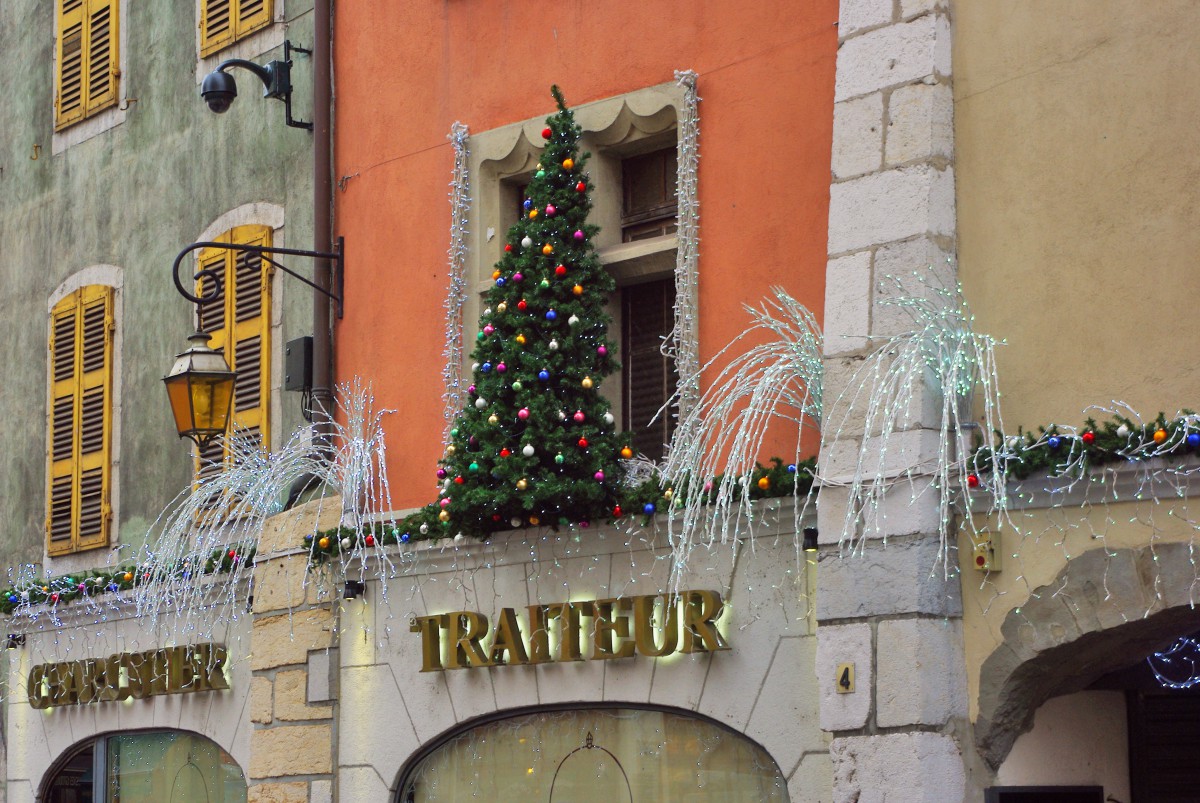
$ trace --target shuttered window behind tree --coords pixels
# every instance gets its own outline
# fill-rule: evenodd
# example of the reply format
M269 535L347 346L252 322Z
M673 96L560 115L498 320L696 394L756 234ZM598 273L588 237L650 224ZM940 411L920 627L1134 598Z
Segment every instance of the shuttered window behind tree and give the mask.
M79 289L58 302L52 310L50 340L51 398L48 437L47 551L52 556L108 545L110 528L113 335L114 331L113 288L101 286L90 286Z
M60 130L116 103L119 74L117 0L55 0L57 12L56 113L56 130Z
M206 248L199 253L200 268L214 271L216 277L202 279L198 285L199 295L204 296L216 289L215 297L198 305L198 328L211 336L210 347L223 351L226 360L236 373L230 434L257 443L261 449L269 443L268 410L270 371L270 302L271 268L258 254ZM222 470L230 459L230 445L223 439L199 450L197 455L196 478L201 479ZM267 247L271 246L271 229L263 226L242 226L219 237L215 241Z
M202 0L200 25L201 37L201 56L207 56L258 30L267 26L271 22L272 10L272 0Z
M624 287L621 291L623 406L624 424L633 436L635 450L655 460L661 460L674 429L675 417L668 411L658 412L676 390L677 375L672 361L662 353L663 342L673 327L675 296L674 279L670 278Z

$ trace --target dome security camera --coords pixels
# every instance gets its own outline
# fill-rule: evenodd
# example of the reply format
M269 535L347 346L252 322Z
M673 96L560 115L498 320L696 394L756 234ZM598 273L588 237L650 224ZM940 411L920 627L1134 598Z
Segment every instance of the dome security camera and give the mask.
M219 114L226 112L230 107L237 96L236 80L230 75L218 69L204 77L201 88L201 95L212 112Z

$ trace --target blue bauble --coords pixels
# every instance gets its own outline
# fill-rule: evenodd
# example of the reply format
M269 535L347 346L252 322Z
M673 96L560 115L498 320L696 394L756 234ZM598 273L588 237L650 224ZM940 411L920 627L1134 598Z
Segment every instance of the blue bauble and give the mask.
M550 375L547 370L543 370L538 373L539 380L543 381L547 381L550 379Z
M647 515L651 515L655 513L657 507L652 503L646 503L643 508L643 512Z
M797 470L797 466L794 464L788 464L787 469L788 473L794 474Z
M1193 432L1187 435L1186 442L1189 448L1196 448L1200 447L1200 433Z
M411 538L410 534L406 532L401 535L399 539L403 543L407 543Z
M557 314L555 310L552 309L547 311L545 315L546 319L551 321L556 320Z
M1057 436L1051 436L1047 441L1049 448L1053 450L1057 450L1061 445L1061 438Z
M486 362L480 366L481 372L487 373L491 371L492 367L490 363Z
M496 286L500 287L504 286L506 282L505 281L504 277L500 277L496 279Z
M523 203L523 208L528 212L532 207L532 203L531 199L526 198Z
M14 604L17 603L19 598L15 595L9 595L8 600L9 602Z

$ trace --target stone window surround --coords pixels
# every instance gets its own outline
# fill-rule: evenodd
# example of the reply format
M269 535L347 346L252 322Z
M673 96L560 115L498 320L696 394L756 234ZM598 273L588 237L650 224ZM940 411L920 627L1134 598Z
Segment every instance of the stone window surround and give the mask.
M122 388L123 338L123 270L115 265L97 264L81 269L65 279L49 297L46 310L46 327L45 342L50 343L53 309L56 304L67 296L85 286L104 286L114 288L113 311L115 325L112 348L112 414L110 454L110 495L111 523L108 546L52 557L47 552L48 545L43 533L42 542L43 568L58 574L94 568L116 559L119 540L117 536L120 506L120 474L123 397ZM49 432L52 407L49 401L53 393L51 372L48 361L46 373L46 420L42 431Z
M60 131L53 132L51 139L51 155L58 155L73 146L93 138L125 122L127 111L125 91L127 86L126 79L129 73L128 54L128 8L131 0L117 0L118 56L117 103L81 120ZM57 54L57 24L53 7L47 6L50 15L53 34L51 52ZM53 56L50 63L51 86L51 106L53 106L53 90L57 68L57 57Z
M600 260L623 287L672 276L676 266L676 236L670 235L627 243L621 243L621 159L677 144L685 100L684 89L673 81L571 108L582 130L581 151L592 153L587 165L593 205L589 220L601 229L594 242ZM471 353L493 265L501 259L507 230L517 219L516 187L531 175L541 153L546 114L469 136L468 174L472 177L472 203L468 221L467 291L463 312L465 375L469 375ZM619 397L623 374L617 373L607 379L607 396L613 401L618 430L624 424ZM606 308L612 318L610 337L620 339L620 295L615 293Z

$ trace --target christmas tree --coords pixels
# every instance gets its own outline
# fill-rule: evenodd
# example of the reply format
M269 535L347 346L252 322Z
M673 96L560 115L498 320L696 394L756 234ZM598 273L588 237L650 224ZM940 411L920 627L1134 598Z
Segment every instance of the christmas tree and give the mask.
M442 482L439 518L449 529L480 534L511 526L581 524L614 514L618 489L618 458L625 447L614 431L609 403L600 393L603 380L617 369L613 346L607 339L608 318L603 307L615 283L599 262L591 241L599 228L587 223L591 189L584 167L590 154L577 153L581 131L557 87L551 88L560 111L547 119L544 151L524 194L522 218L509 230L502 259L495 266L474 350L472 384L437 473Z

